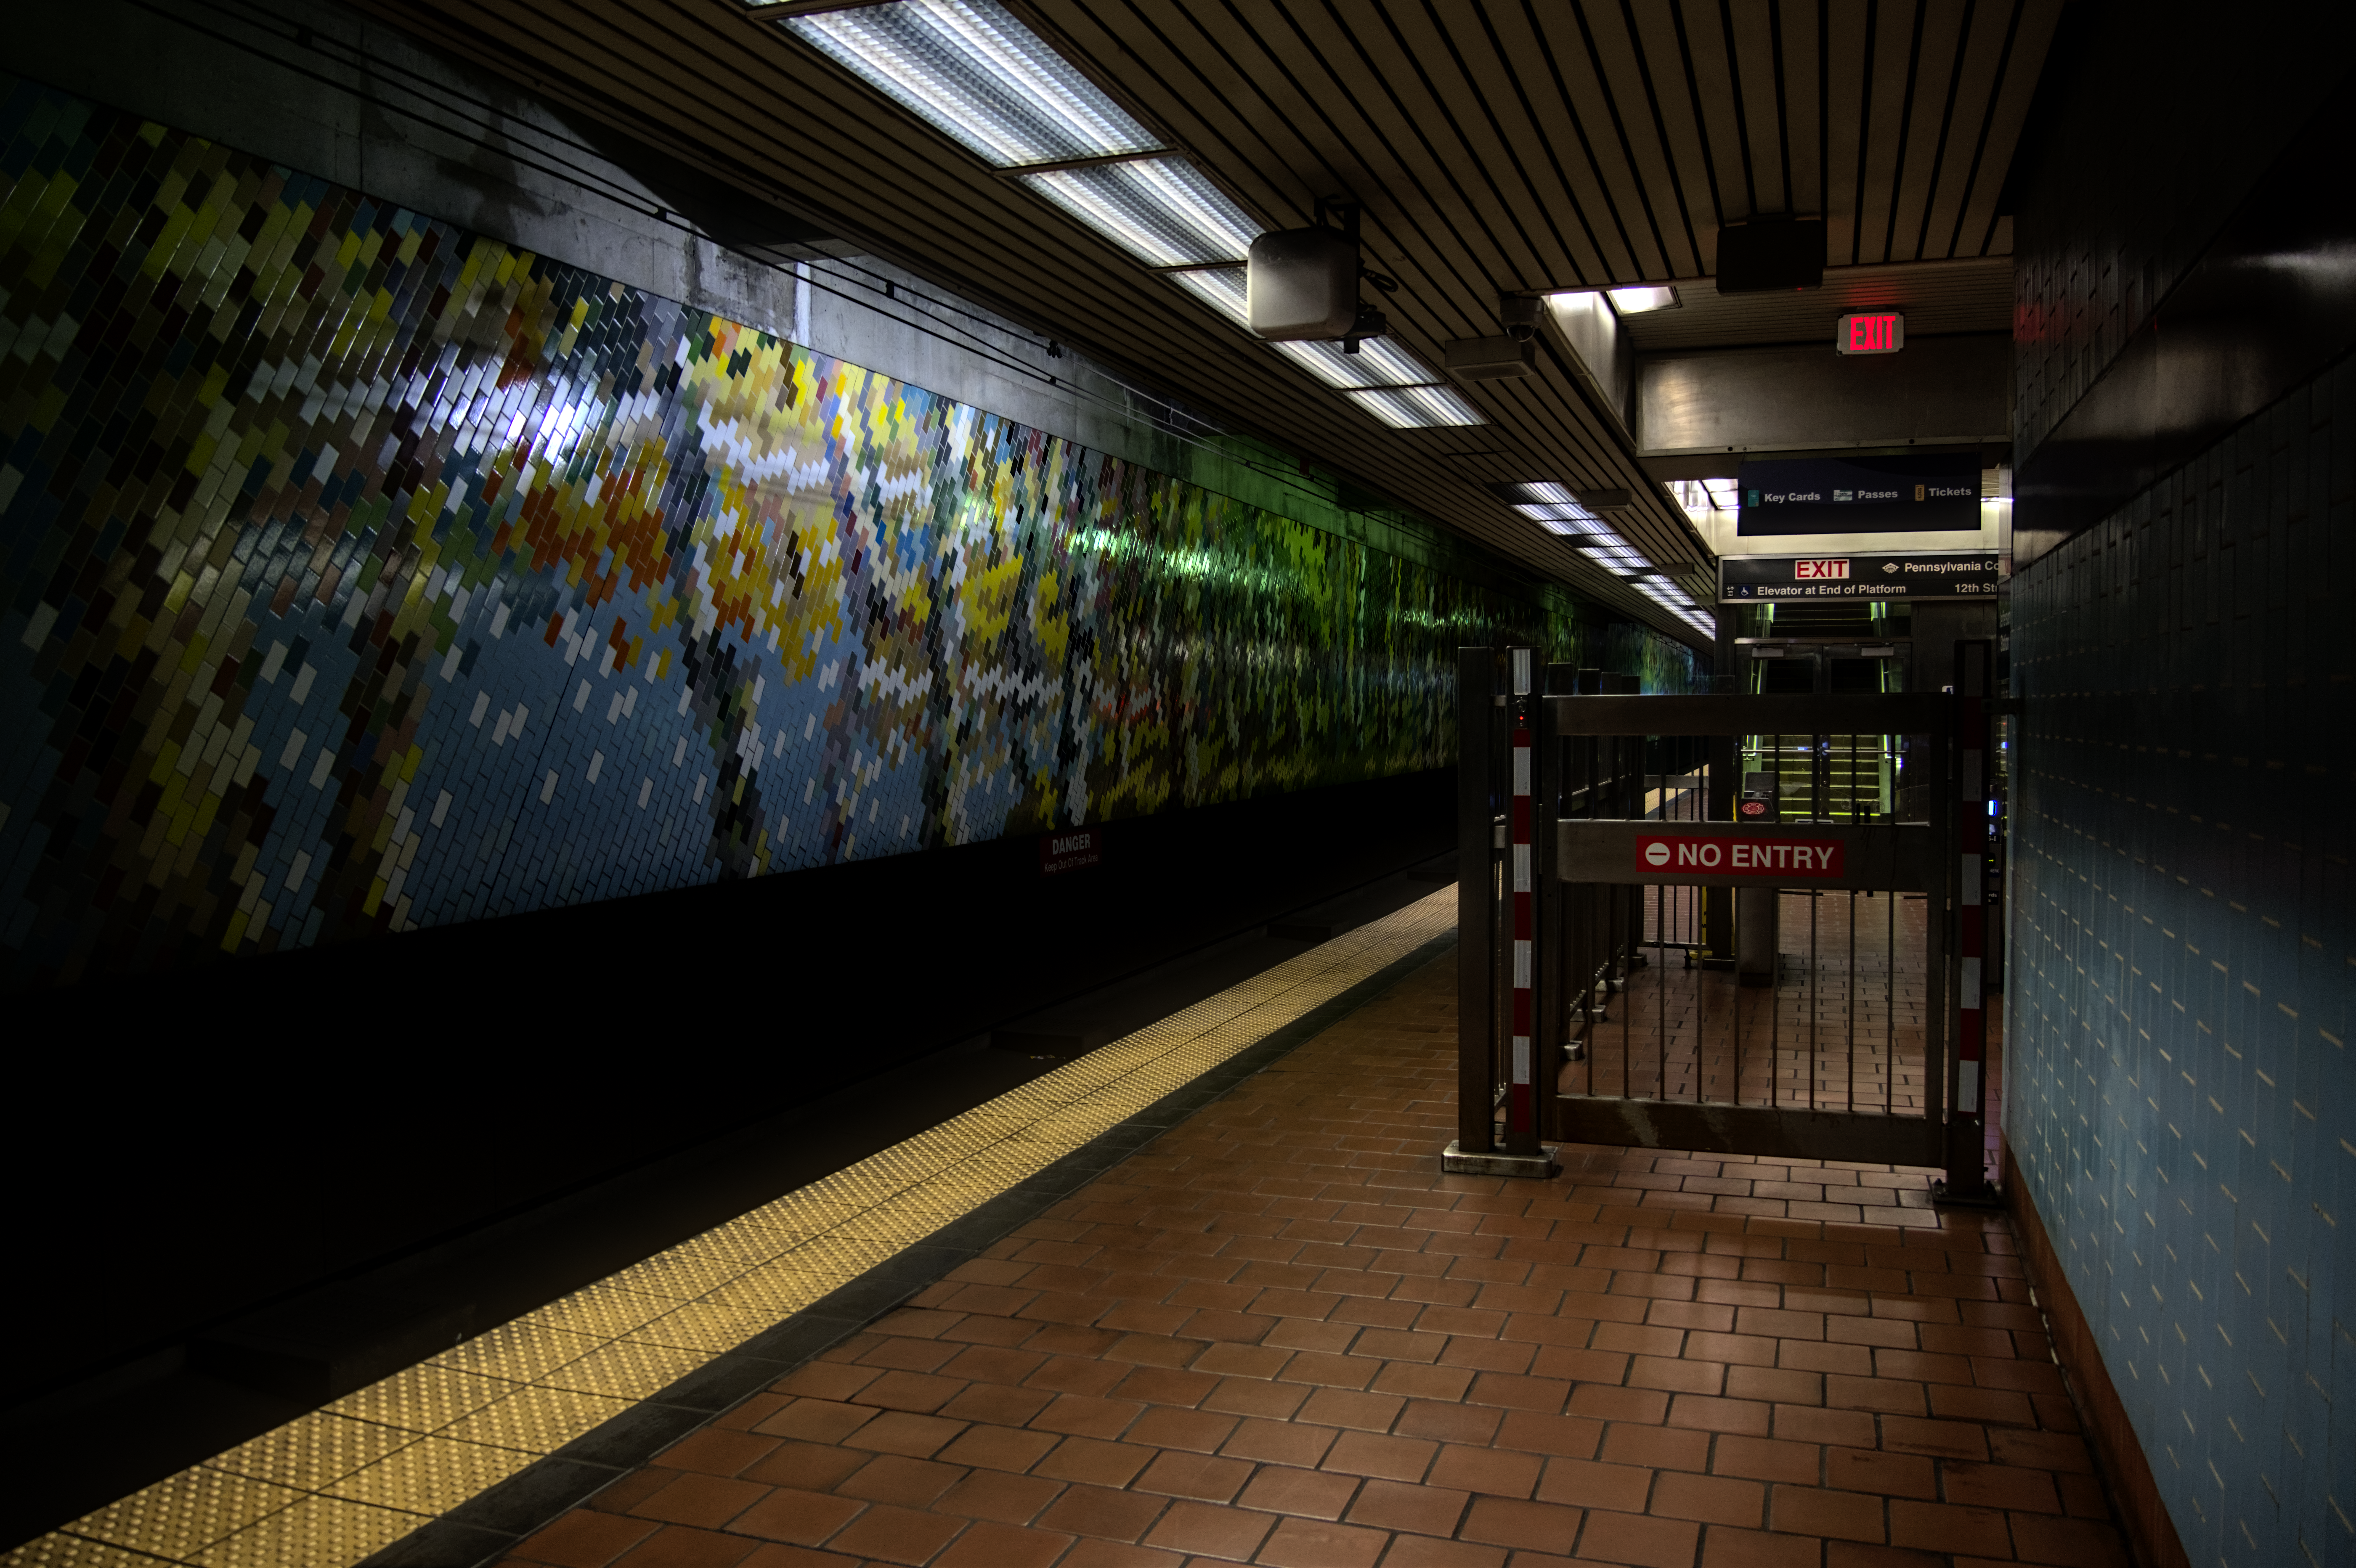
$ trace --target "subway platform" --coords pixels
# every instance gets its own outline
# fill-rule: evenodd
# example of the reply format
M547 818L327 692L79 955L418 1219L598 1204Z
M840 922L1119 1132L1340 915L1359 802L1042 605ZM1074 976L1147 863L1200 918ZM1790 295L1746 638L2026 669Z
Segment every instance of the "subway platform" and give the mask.
M1570 1561L1676 1568L1918 1568L1996 1563L2125 1564L2121 1538L2003 1216L1933 1209L1927 1171L1570 1147L1549 1182L1440 1175L1436 1156L1454 1128L1453 899L1445 889L691 1241L15 1551L10 1565L515 1563L560 1568L1142 1568L1234 1562L1297 1568L1524 1568Z

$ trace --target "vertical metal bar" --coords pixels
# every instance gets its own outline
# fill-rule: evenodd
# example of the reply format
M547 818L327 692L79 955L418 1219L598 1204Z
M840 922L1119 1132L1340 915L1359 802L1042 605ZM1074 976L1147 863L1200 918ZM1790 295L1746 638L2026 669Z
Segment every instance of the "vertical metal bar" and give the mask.
M1894 891L1886 891L1885 1027L1884 1115L1892 1114L1892 1097L1898 1056L1896 1049L1895 975L1898 951L1895 937L1896 913L1899 902L1899 894Z
M1816 890L1810 889L1804 895L1809 899L1809 937L1806 1003L1809 1011L1808 1029L1808 1106L1815 1110L1819 1067L1820 960L1819 915L1820 900Z
M1508 718L1511 760L1508 832L1509 861L1507 895L1511 912L1512 975L1509 1086L1507 1091L1505 1152L1520 1156L1537 1152L1533 1052L1535 1028L1534 960L1537 933L1534 854L1533 753L1535 743L1534 648L1508 648Z
M1492 1153L1494 1019L1492 981L1494 969L1493 872L1494 855L1491 754L1495 681L1494 651L1487 647L1461 647L1458 666L1459 753L1457 800L1459 962L1458 1144L1468 1154Z
M1955 1099L1950 1125L1946 1183L1942 1196L1950 1200L1987 1200L1983 1063L1985 1038L1983 965L1986 955L1989 801L1992 792L1988 717L1985 709L1993 662L1993 645L1987 639L1963 639L1955 644L1958 734L1954 809L1957 876L1954 917L1957 993L1955 999Z
M1783 893L1781 889L1763 890L1772 901L1774 937L1770 945L1770 984L1768 988L1771 1012L1770 1053L1770 1105L1780 1105L1780 1015L1781 986L1780 965L1780 928Z

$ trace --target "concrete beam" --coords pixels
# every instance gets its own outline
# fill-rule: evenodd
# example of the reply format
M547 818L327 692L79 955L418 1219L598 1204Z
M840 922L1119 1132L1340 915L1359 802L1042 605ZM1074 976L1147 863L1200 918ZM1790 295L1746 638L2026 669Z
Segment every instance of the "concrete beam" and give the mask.
M2009 337L2000 334L1915 339L1897 355L1841 357L1829 345L1667 353L1640 357L1635 376L1636 432L1640 455L1646 459L1854 452L1859 449L2008 443L2010 436Z

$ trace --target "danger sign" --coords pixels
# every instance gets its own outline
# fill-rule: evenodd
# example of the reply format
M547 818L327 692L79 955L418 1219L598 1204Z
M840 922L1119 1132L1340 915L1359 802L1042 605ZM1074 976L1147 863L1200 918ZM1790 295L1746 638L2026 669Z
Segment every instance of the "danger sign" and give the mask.
M1690 872L1697 876L1772 876L1782 878L1839 880L1845 876L1841 841L1740 837L1650 836L1637 839L1637 855L1642 867L1654 873Z

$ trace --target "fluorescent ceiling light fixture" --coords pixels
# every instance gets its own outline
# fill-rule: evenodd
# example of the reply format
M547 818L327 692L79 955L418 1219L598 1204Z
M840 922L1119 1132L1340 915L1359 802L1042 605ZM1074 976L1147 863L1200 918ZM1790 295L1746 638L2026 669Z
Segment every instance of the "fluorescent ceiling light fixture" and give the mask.
M779 25L1000 167L1157 151L1162 143L995 0L896 0L884 4L785 18Z
M1515 503L1514 508L1516 512L1537 522L1554 533L1574 537L1584 537L1601 529L1599 519L1579 504Z
M1246 272L1241 268L1207 268L1166 273L1170 281L1207 304L1238 326L1248 329L1249 322Z
M1651 561L1622 541L1590 538L1582 541L1576 547L1580 554L1621 576L1634 576L1654 571Z
M1680 303L1674 286L1639 285L1605 290L1613 307L1623 316L1675 307Z
M1344 391L1344 395L1387 425L1400 429L1475 425L1485 422L1484 416L1451 388L1436 385L1398 388L1366 389Z
M1381 387L1438 385L1441 379L1405 349L1385 338L1364 339L1356 355L1345 354L1338 343L1323 341L1284 341L1270 345L1328 384L1344 389Z
M1021 181L1151 266L1168 267L1226 261L1241 261L1263 228L1183 158L1171 156L1023 176Z

